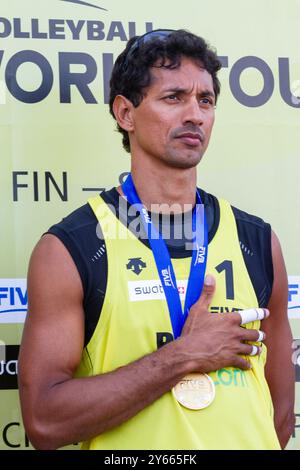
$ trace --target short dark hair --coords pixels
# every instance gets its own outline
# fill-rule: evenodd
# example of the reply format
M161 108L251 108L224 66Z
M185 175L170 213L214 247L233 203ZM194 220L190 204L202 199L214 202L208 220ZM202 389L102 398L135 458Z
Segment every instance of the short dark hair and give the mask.
M113 68L110 83L110 98L109 100L110 112L114 118L113 107L113 103L117 95L122 95L132 102L132 104L136 107L140 104L145 94L145 89L151 85L151 75L150 68L154 65L171 69L179 67L181 62L181 57L187 57L200 63L202 67L208 71L212 77L215 96L216 100L220 92L220 84L217 74L221 67L221 63L218 58L214 49L211 48L204 39L185 30L175 30L163 37L159 37L154 34L153 38L149 35L146 41L142 41L143 37L135 36L129 40L124 51L117 58ZM130 145L128 133L117 124L117 130L123 134L123 146L127 152L130 152Z

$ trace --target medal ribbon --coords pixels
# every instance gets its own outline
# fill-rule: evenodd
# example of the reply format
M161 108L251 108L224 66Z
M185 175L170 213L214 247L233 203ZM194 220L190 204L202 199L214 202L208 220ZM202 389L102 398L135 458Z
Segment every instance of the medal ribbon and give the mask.
M174 271L167 246L160 232L155 227L146 208L142 203L135 188L131 174L129 174L126 180L122 185L122 190L128 201L132 205L139 211L153 254L159 275L164 291L169 311L174 337L175 339L179 337L191 307L200 297L203 287L206 267L208 247L208 233L207 224L204 207L198 189L196 192L196 204L192 213L192 222L193 244L191 264L184 307L183 311L178 290Z

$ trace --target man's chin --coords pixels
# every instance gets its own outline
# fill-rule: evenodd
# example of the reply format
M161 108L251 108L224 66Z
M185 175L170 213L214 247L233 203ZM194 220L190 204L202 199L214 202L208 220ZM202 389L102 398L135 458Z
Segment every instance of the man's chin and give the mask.
M203 155L201 154L202 155L196 154L198 155L193 154L195 155L181 155L177 156L171 155L173 156L166 157L165 161L168 165L169 166L175 168L188 169L193 168L197 166L201 160Z

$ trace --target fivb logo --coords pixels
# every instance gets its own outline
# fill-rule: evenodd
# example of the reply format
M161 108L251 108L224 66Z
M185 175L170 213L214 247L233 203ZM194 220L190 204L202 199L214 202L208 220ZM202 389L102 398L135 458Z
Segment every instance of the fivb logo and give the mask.
M162 269L161 271L163 282L166 287L171 287L175 288L172 278L170 269L170 265L169 264L168 268Z
M289 286L288 299L288 315L290 319L300 319L300 276L289 276L288 281L289 283L288 288Z
M28 303L27 296L27 292L26 279L0 279L0 323L23 323L27 312Z
M151 220L147 210L143 207L142 210L146 223L149 224L151 223Z
M201 264L205 262L206 248L202 246L199 247L197 244L197 252L195 265L197 264Z

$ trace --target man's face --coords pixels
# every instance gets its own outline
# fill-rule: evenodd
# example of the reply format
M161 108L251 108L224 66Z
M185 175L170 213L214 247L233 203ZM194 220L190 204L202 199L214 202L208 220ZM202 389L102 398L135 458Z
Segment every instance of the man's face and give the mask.
M155 67L151 68L152 82L139 106L132 111L134 129L130 135L131 148L138 158L145 156L156 158L175 168L192 168L198 164L208 145L214 121L214 113L215 97L212 78L208 72L193 61L187 58L182 58L180 68L170 69Z

